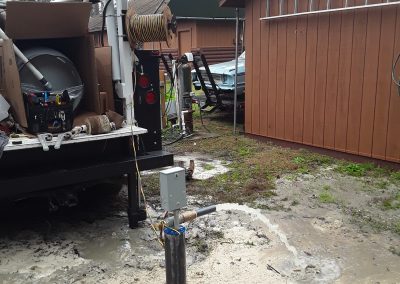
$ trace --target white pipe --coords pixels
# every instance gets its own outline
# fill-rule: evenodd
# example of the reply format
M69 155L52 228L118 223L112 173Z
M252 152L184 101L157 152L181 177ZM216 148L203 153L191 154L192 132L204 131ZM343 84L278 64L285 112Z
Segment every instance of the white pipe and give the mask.
M231 18L223 17L225 18L208 17L186 17L176 16L176 20L209 20L214 21L212 20L219 21L236 21L236 18ZM244 21L245 20L244 18L240 18L240 21Z
M19 49L14 43L13 45L14 51L17 57L21 59L22 61L32 73L37 80L47 89L45 90L52 90L52 88L51 83L47 81L39 70L35 68L32 64ZM0 38L4 39L5 40L10 40L10 39L4 32L0 27Z
M172 60L172 70L174 81L175 99L176 111L178 122L180 129L182 129L182 119L180 113L181 115L180 99L180 95L178 91L178 81L179 79L177 75L177 64L176 60Z
M353 10L364 9L368 8L381 7L396 5L400 5L400 1L395 1L397 2L390 2L375 4L371 4L360 6L345 7L326 10L322 10L310 11L294 14L276 15L278 16L265 17L259 19L261 20L271 20L285 18L301 16L305 15L322 14L327 13L344 11Z
M120 57L118 45L117 27L114 4L113 0L111 0L111 3L107 6L106 13L106 24L108 43L110 47L111 45L112 59L112 75L113 81L117 81L121 80L120 61Z

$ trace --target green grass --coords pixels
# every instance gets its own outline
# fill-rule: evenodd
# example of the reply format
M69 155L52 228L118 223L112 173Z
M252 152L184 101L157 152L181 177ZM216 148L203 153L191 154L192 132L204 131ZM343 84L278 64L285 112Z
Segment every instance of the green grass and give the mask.
M381 189L385 189L389 186L389 182L386 180L380 180L382 181L378 181L376 184L377 187Z
M328 192L322 192L324 193L320 193L319 197L319 201L322 203L335 203L335 198Z
M327 191L331 189L332 188L328 185L324 185L323 188L323 190Z
M396 171L396 172L391 173L391 178L392 180L400 182L400 171Z
M390 198L388 198L382 201L382 205L385 210L393 210L400 209L400 193L397 193L396 195Z
M343 174L346 174L352 176L358 177L365 176L366 172L374 167L372 166L374 165L368 164L346 163L346 162L342 164L341 164L337 167L337 171Z
M205 163L203 163L202 166L206 171L209 171L215 169L215 166L211 164Z

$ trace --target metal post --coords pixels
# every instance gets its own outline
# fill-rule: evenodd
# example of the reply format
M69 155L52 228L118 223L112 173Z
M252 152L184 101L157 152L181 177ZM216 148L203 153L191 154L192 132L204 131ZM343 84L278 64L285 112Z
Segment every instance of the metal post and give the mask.
M235 75L234 102L234 122L233 133L235 136L236 132L237 114L237 84L238 64L238 51L239 31L239 9L237 8L235 9L236 15L236 32L235 39L236 37L235 44Z
M298 0L294 0L294 13L297 13L298 11Z
M280 0L279 3L279 14L282 15L283 13L283 4L284 0Z
M309 10L310 12L313 11L313 0L310 0L309 5Z
M266 0L266 17L269 17L270 15L270 5L269 0Z

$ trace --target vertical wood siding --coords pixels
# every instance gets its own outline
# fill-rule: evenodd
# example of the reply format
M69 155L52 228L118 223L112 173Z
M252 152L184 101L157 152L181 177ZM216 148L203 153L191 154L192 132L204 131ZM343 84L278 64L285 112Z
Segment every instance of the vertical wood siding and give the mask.
M393 6L288 18L278 20L262 21L258 19L265 16L266 0L247 0L246 5L246 99L245 128L247 133L295 142L391 161L400 162L400 98L397 94L397 89L391 80L391 71L393 62L400 50L400 6ZM271 14L279 14L278 0L270 0ZM331 0L331 8L341 7L345 0ZM305 11L309 4L307 0L299 2L299 11ZM316 7L325 9L326 0L314 0ZM287 0L284 9L293 10L293 0ZM349 0L349 4L361 5L365 0ZM370 0L370 3L379 3L383 0Z

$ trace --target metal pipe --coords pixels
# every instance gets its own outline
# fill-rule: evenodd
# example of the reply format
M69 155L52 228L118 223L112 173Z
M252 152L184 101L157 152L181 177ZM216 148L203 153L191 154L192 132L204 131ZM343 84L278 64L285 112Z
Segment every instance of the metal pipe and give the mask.
M26 57L14 43L13 45L14 51L17 57L21 60L32 73L37 80L44 86L46 90L50 91L52 90L52 86L50 82L48 82L41 72L35 67L34 66ZM0 27L0 38L4 39L5 40L10 40L10 39Z
M216 212L216 207L217 206L214 205L198 209L191 211L183 212L183 213L179 215L179 224L180 224L193 220L197 218L211 213ZM165 226L170 227L174 226L174 217L170 217L165 220ZM163 224L159 223L153 224L153 225L157 230L162 230L163 226Z
M113 81L120 81L121 79L120 53L119 50L118 45L117 24L115 14L115 8L113 0L107 7L106 12L106 25L108 42L111 47L112 59L112 75Z
M275 16L267 17L260 18L260 20L270 20L294 17L306 15L321 14L335 12L343 11L354 10L369 8L381 7L399 5L400 1L396 1L396 2L383 3L375 4L371 4L363 6L354 6L348 7L338 8L327 10L310 11L294 14L279 15Z
M179 20L207 20L224 21L236 21L236 18L231 18L227 17L223 18L209 17L185 17L177 16L176 19ZM245 18L239 18L240 21L245 21Z
M270 4L269 0L266 0L266 15L267 17L270 16Z
M185 238L185 228L181 226L178 232L177 232L167 228L164 230L165 240L165 255L166 277L166 284L186 284L186 261Z
M175 229L179 229L180 224L179 219L179 210L174 210L174 227Z
M238 64L238 50L239 30L239 9L237 8L235 8L236 16L236 29L235 40L236 38L235 47L235 80L234 85L235 83L234 94L234 121L233 132L234 136L236 134L237 114L237 92Z

